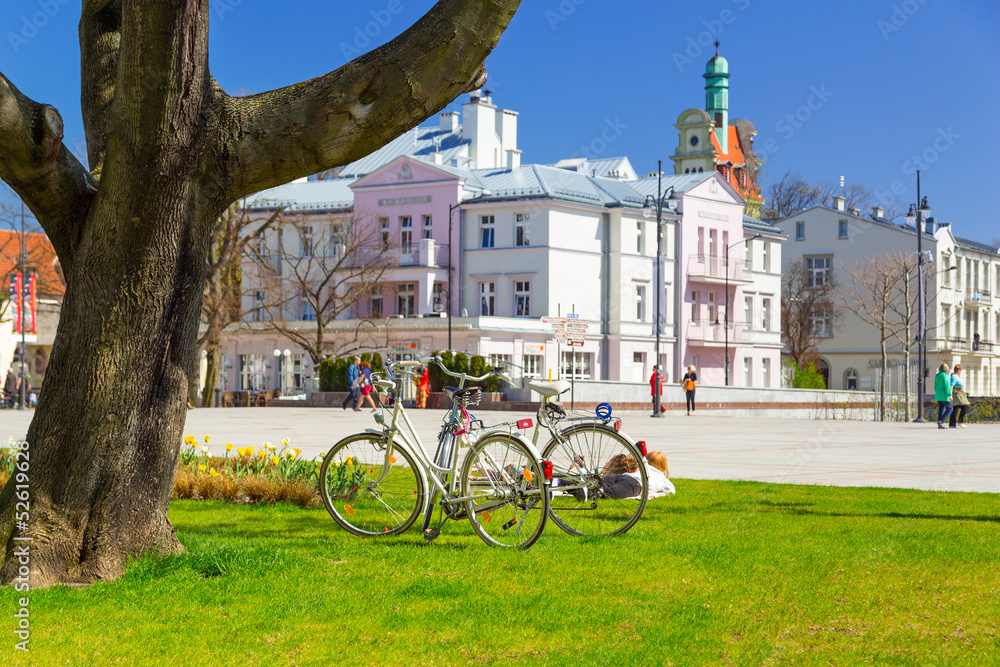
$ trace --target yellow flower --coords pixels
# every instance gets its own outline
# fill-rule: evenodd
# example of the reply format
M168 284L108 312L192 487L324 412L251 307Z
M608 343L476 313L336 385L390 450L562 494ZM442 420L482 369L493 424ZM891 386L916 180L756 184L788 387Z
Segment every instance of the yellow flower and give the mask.
M246 450L245 448L241 447L237 449L238 456L241 457L245 456Z
M185 436L184 439L185 444L192 445L193 445L195 440L193 436Z
M234 446L232 443L227 443L226 446L226 450L227 452L231 452L233 450Z
M353 461L352 457L348 456L345 460L345 465L347 466L351 466L353 465Z
M276 456L276 455L272 457L272 461L275 466L277 466L278 465L280 460L278 456Z
M199 464L198 467L199 471L204 472L206 471L206 465L204 464Z
M210 436L209 435L205 435L204 438L204 439L207 444L210 440Z
M209 472L211 476L216 477L216 476L220 476L220 473L216 472L214 468L210 468Z
M295 456L293 452L286 452L285 455L287 459L291 460Z
M259 457L262 461L266 456L266 451L264 450L260 450L259 453Z
M293 458L298 458L300 455L302 450L299 448L295 448L291 451L293 451Z
M286 447L290 445L290 439L286 437L280 441L281 444Z
M247 456L253 456L254 452L254 447L252 446L248 446L245 451Z

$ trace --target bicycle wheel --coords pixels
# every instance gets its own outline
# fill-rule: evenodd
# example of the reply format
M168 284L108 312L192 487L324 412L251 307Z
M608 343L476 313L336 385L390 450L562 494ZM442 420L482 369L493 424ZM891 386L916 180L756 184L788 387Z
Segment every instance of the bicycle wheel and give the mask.
M466 501L466 512L474 530L489 545L528 549L543 532L547 518L548 496L540 463L526 446L516 438L504 433L486 435L475 442L464 460L460 474L462 496L470 499Z
M410 454L397 443L393 447L393 452L386 475L381 480L385 461L386 440L375 434L361 433L346 437L331 448L324 458L319 475L320 494L328 511L337 523L351 533L361 536L378 536L402 533L412 525L423 508L425 489L422 471Z
M542 457L553 462L553 477L549 509L551 518L563 530L572 535L611 536L621 534L630 529L642 515L648 498L648 482L644 462L640 462L641 454L627 439L608 427L597 423L572 426L560 431L560 438L551 440L544 449ZM607 496L608 476L630 473L638 474L641 491L637 497L615 498Z

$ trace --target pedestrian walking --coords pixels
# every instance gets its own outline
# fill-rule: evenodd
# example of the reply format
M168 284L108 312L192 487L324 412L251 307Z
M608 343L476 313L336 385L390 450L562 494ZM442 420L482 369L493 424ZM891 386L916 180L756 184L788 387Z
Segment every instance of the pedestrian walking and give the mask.
M363 361L360 366L361 370L361 377L360 390L361 394L360 403L362 406L366 401L372 406L372 412L376 411L377 407L372 396L373 385L371 380L372 374L369 362Z
M9 369L4 383L5 402L8 408L13 408L15 404L18 382L16 377L11 369Z
M416 407L422 409L426 408L426 404L429 393L429 374L427 366L423 365L417 369L417 400Z
M660 411L665 413L666 409L662 404L662 400L663 386L665 379L662 373L662 366L654 366L654 371L650 378L651 392L653 407L654 411L657 403L657 377L659 377L658 388L661 401Z
M362 376L360 368L361 361L360 356L355 356L352 364L348 367L347 374L348 387L350 392L342 404L342 408L346 410L348 402L350 402L354 411L359 411L360 385L360 380Z
M972 405L964 388L964 383L961 377L962 364L956 364L950 377L950 383L952 394L952 401L953 409L949 421L949 428L968 428L964 423L964 418Z
M682 379L681 383L686 395L687 415L690 416L694 414L695 410L695 397L696 385L698 378L694 365L689 365L685 374Z
M947 363L942 363L935 377L935 399L938 403L938 417L937 424L939 429L943 429L947 428L944 423L949 417L953 411L952 398L952 393L949 375L950 368Z

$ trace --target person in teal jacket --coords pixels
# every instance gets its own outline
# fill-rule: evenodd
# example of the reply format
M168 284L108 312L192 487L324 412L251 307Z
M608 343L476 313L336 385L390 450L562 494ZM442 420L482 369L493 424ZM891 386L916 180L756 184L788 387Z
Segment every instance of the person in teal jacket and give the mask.
M942 363L935 377L935 399L938 403L938 418L937 422L939 430L947 428L944 422L948 419L953 410L951 384L949 374L950 369L947 363Z

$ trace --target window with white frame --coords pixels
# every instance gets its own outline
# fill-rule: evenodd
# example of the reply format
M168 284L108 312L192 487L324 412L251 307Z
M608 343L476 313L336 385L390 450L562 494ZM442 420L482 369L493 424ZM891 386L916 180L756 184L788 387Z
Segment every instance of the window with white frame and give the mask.
M266 320L265 306L264 305L266 296L264 291L256 291L254 295L254 302L252 307L251 318L252 322L262 322Z
M593 353L563 351L561 354L561 362L560 379L567 379L572 378L582 380L587 380L591 379L591 373Z
M810 287L815 288L821 288L827 285L830 279L831 257L807 257L807 267L810 277Z
M435 312L445 312L446 307L444 295L445 283L441 282L435 282L432 289L432 305Z
M745 296L744 301L744 314L743 321L746 327L752 327L753 319L753 296Z
M523 355L523 377L528 378L538 378L542 377L543 361L543 355Z
M400 252L405 255L408 255L412 253L413 238L412 220L412 216L400 216L400 224L401 230L400 239L401 247Z
M397 314L406 317L410 317L414 315L415 287L414 283L407 283L405 284L400 284L397 289Z
M749 272L753 271L753 241L749 238L745 243L744 259L745 263L745 271Z
M495 282L479 282L480 302L480 310L479 315L490 317L495 315Z
M514 317L530 317L530 281L514 281Z
M240 370L239 377L239 389L243 391L258 391L264 388L265 376L265 356L260 354L239 355Z
M744 387L752 387L751 364L751 358L745 356L743 362L744 370Z
M838 220L838 239L848 239L848 220Z
M771 242L763 242L763 263L762 270L765 272L771 272Z
M856 369L851 368L844 372L844 389L850 391L856 391L859 387L859 375Z
M305 384L304 379L303 354L292 354L290 360L288 372L288 376L286 380L286 386L297 389L304 388Z
M515 213L515 246L522 247L530 246L530 240L529 236L530 228L530 213Z
M816 310L811 313L809 320L811 333L814 337L823 338L832 337L831 324L831 315L828 311L820 310Z
M513 360L512 355L506 354L495 354L488 354L488 362L491 367L506 372L509 376L509 371Z
M771 387L770 380L770 360L767 358L762 358L762 386L766 388Z
M717 323L717 316L715 296L716 296L714 292L709 292L707 296L707 300L708 320L709 323Z
M805 240L805 224L802 220L795 223L795 240Z
M645 320L645 293L646 289L645 286L640 285L635 287L635 316L637 321L641 322Z
M691 304L690 319L693 323L698 321L699 307L699 293L696 291L691 291Z
M313 306L304 290L300 297L300 312L301 320L306 321L316 321L316 311Z
M336 257L344 250L340 247L345 243L343 226L336 224L331 226L330 233L330 238L328 256L331 257Z
M643 255L645 252L645 236L644 232L645 226L643 221L637 221L636 226L636 252Z
M431 215L422 215L422 226L423 230L422 239L432 239L432 226L433 224Z
M763 331L769 331L771 327L770 323L771 299L769 298L762 298L761 319L761 327Z
M383 250L387 250L390 246L390 241L389 218L383 217L379 219L380 223L382 246Z
M314 247L313 228L312 226L303 226L300 229L302 257L307 258L313 256Z
M490 215L482 215L480 218L480 248L493 248L495 244L495 231L494 216Z

